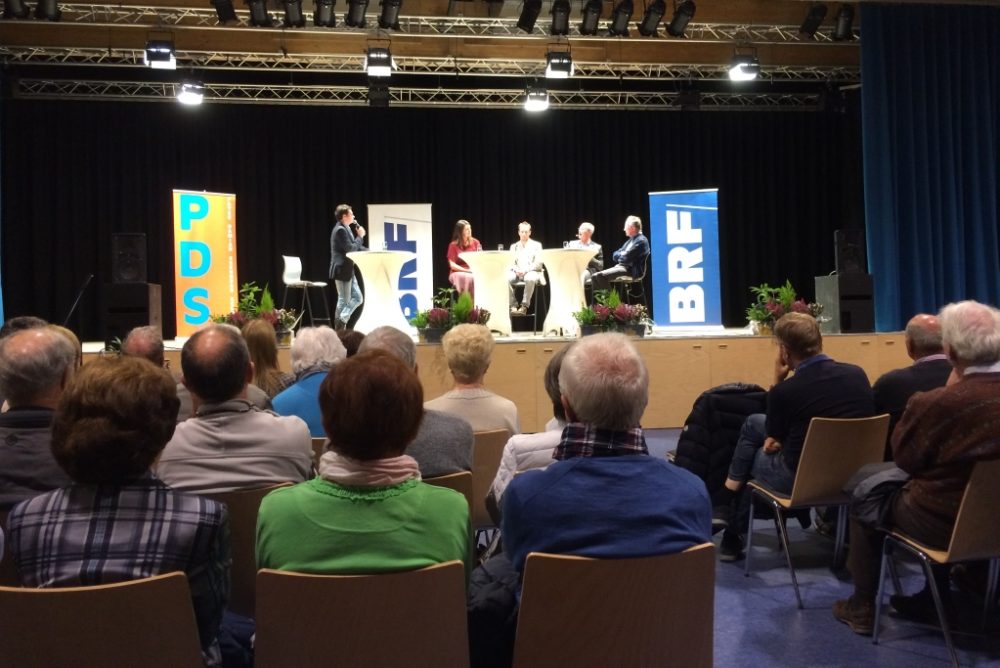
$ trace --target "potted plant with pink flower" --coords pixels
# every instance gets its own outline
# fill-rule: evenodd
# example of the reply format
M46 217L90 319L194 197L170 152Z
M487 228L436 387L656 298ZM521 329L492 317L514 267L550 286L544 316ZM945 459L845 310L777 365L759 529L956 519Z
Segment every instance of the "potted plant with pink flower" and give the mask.
M646 307L642 305L628 304L622 302L616 290L595 291L595 303L572 314L580 326L581 335L585 335L605 331L618 331L640 337L644 336L651 321Z
M430 343L440 343L444 333L456 325L466 323L486 325L491 315L488 310L474 307L471 295L463 292L452 304L452 295L450 288L442 288L434 299L432 308L420 311L409 320L410 324L417 328L420 340Z
M823 310L823 305L815 302L808 302L798 296L790 281L786 280L784 285L773 287L766 283L749 288L755 299L747 309L746 314L752 330L757 335L770 335L777 320L787 313L793 312L806 313L818 319Z

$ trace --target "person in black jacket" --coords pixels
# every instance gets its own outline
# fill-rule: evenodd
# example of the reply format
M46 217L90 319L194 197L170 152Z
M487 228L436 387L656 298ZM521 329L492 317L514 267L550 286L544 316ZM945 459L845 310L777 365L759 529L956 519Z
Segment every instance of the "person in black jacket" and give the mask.
M334 280L338 296L335 313L339 323L335 323L338 328L347 326L353 314L363 302L363 296L354 272L354 262L346 256L348 252L367 250L362 243L366 233L364 228L356 222L352 207L347 204L339 204L335 210L336 223L331 234L330 242L331 250L331 264L328 276Z

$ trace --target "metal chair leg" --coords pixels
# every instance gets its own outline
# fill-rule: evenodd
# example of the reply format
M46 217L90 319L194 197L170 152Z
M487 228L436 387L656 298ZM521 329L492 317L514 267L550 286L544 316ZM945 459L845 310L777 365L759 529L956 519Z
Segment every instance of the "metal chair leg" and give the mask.
M845 536L847 528L847 506L842 505L837 507L837 520L834 557L833 565L835 569L839 568L843 565L844 555Z
M756 494L756 489L750 488L750 508L747 532L747 542L745 548L745 568L744 573L745 577L749 577L750 571L750 564L752 549L754 518L753 508Z
M954 666L958 668L959 664L957 653L955 649L942 602L930 561L924 555L917 555L920 561L924 571L925 576L930 587L935 606L942 632Z
M887 538L883 543L883 551L880 567L879 581L875 603L873 630L873 644L878 644L879 632L879 624L880 620L884 594L886 571L891 570L892 560L892 548L893 542L891 538Z
M994 559L989 560L987 583L984 600L984 606L982 624L983 630L985 630L989 615L993 610L996 603L998 583L1000 579L1000 559Z
M794 567L792 563L785 519L783 511L780 506L775 506L775 510L778 517L778 524L779 534L785 553L786 561L790 572L799 610L804 607L802 601Z

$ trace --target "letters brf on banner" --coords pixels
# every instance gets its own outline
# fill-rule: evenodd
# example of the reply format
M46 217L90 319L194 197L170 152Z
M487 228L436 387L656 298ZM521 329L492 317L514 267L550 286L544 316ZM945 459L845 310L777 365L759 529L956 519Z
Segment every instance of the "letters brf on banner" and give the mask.
M173 190L174 225L175 291L177 337L186 337L209 322L213 313L229 313L236 309L238 296L237 278L235 216L235 195Z
M719 261L717 189L701 190L649 193L650 218L651 262L653 285L653 312L655 321L658 326L695 330L722 330Z

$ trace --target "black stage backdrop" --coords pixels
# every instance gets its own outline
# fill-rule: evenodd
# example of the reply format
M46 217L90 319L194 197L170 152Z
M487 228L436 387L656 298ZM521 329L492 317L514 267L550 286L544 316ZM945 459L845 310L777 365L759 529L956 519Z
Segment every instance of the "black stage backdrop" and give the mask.
M719 112L555 111L534 115L517 110L388 109L207 104L197 109L162 103L5 100L1 103L3 283L6 315L36 314L60 322L71 306L77 286L91 272L96 276L69 325L85 340L103 339L102 306L111 266L110 236L115 232L145 232L149 243L149 281L163 284L165 337L174 335L171 189L236 193L239 281L269 284L280 301L281 253L302 256L305 278L320 280L327 274L332 210L340 201L352 204L364 225L367 203L429 202L433 204L436 285L446 285L445 251L455 219L467 218L485 247L516 241L516 224L523 219L533 223L535 238L551 246L571 237L579 221L592 220L608 255L623 242L622 221L628 213L648 218L647 192L719 187L723 319L726 326L743 326L750 284L791 280L807 298L813 296L813 276L833 270L833 230L863 227L859 116L855 99L849 99L847 112Z

